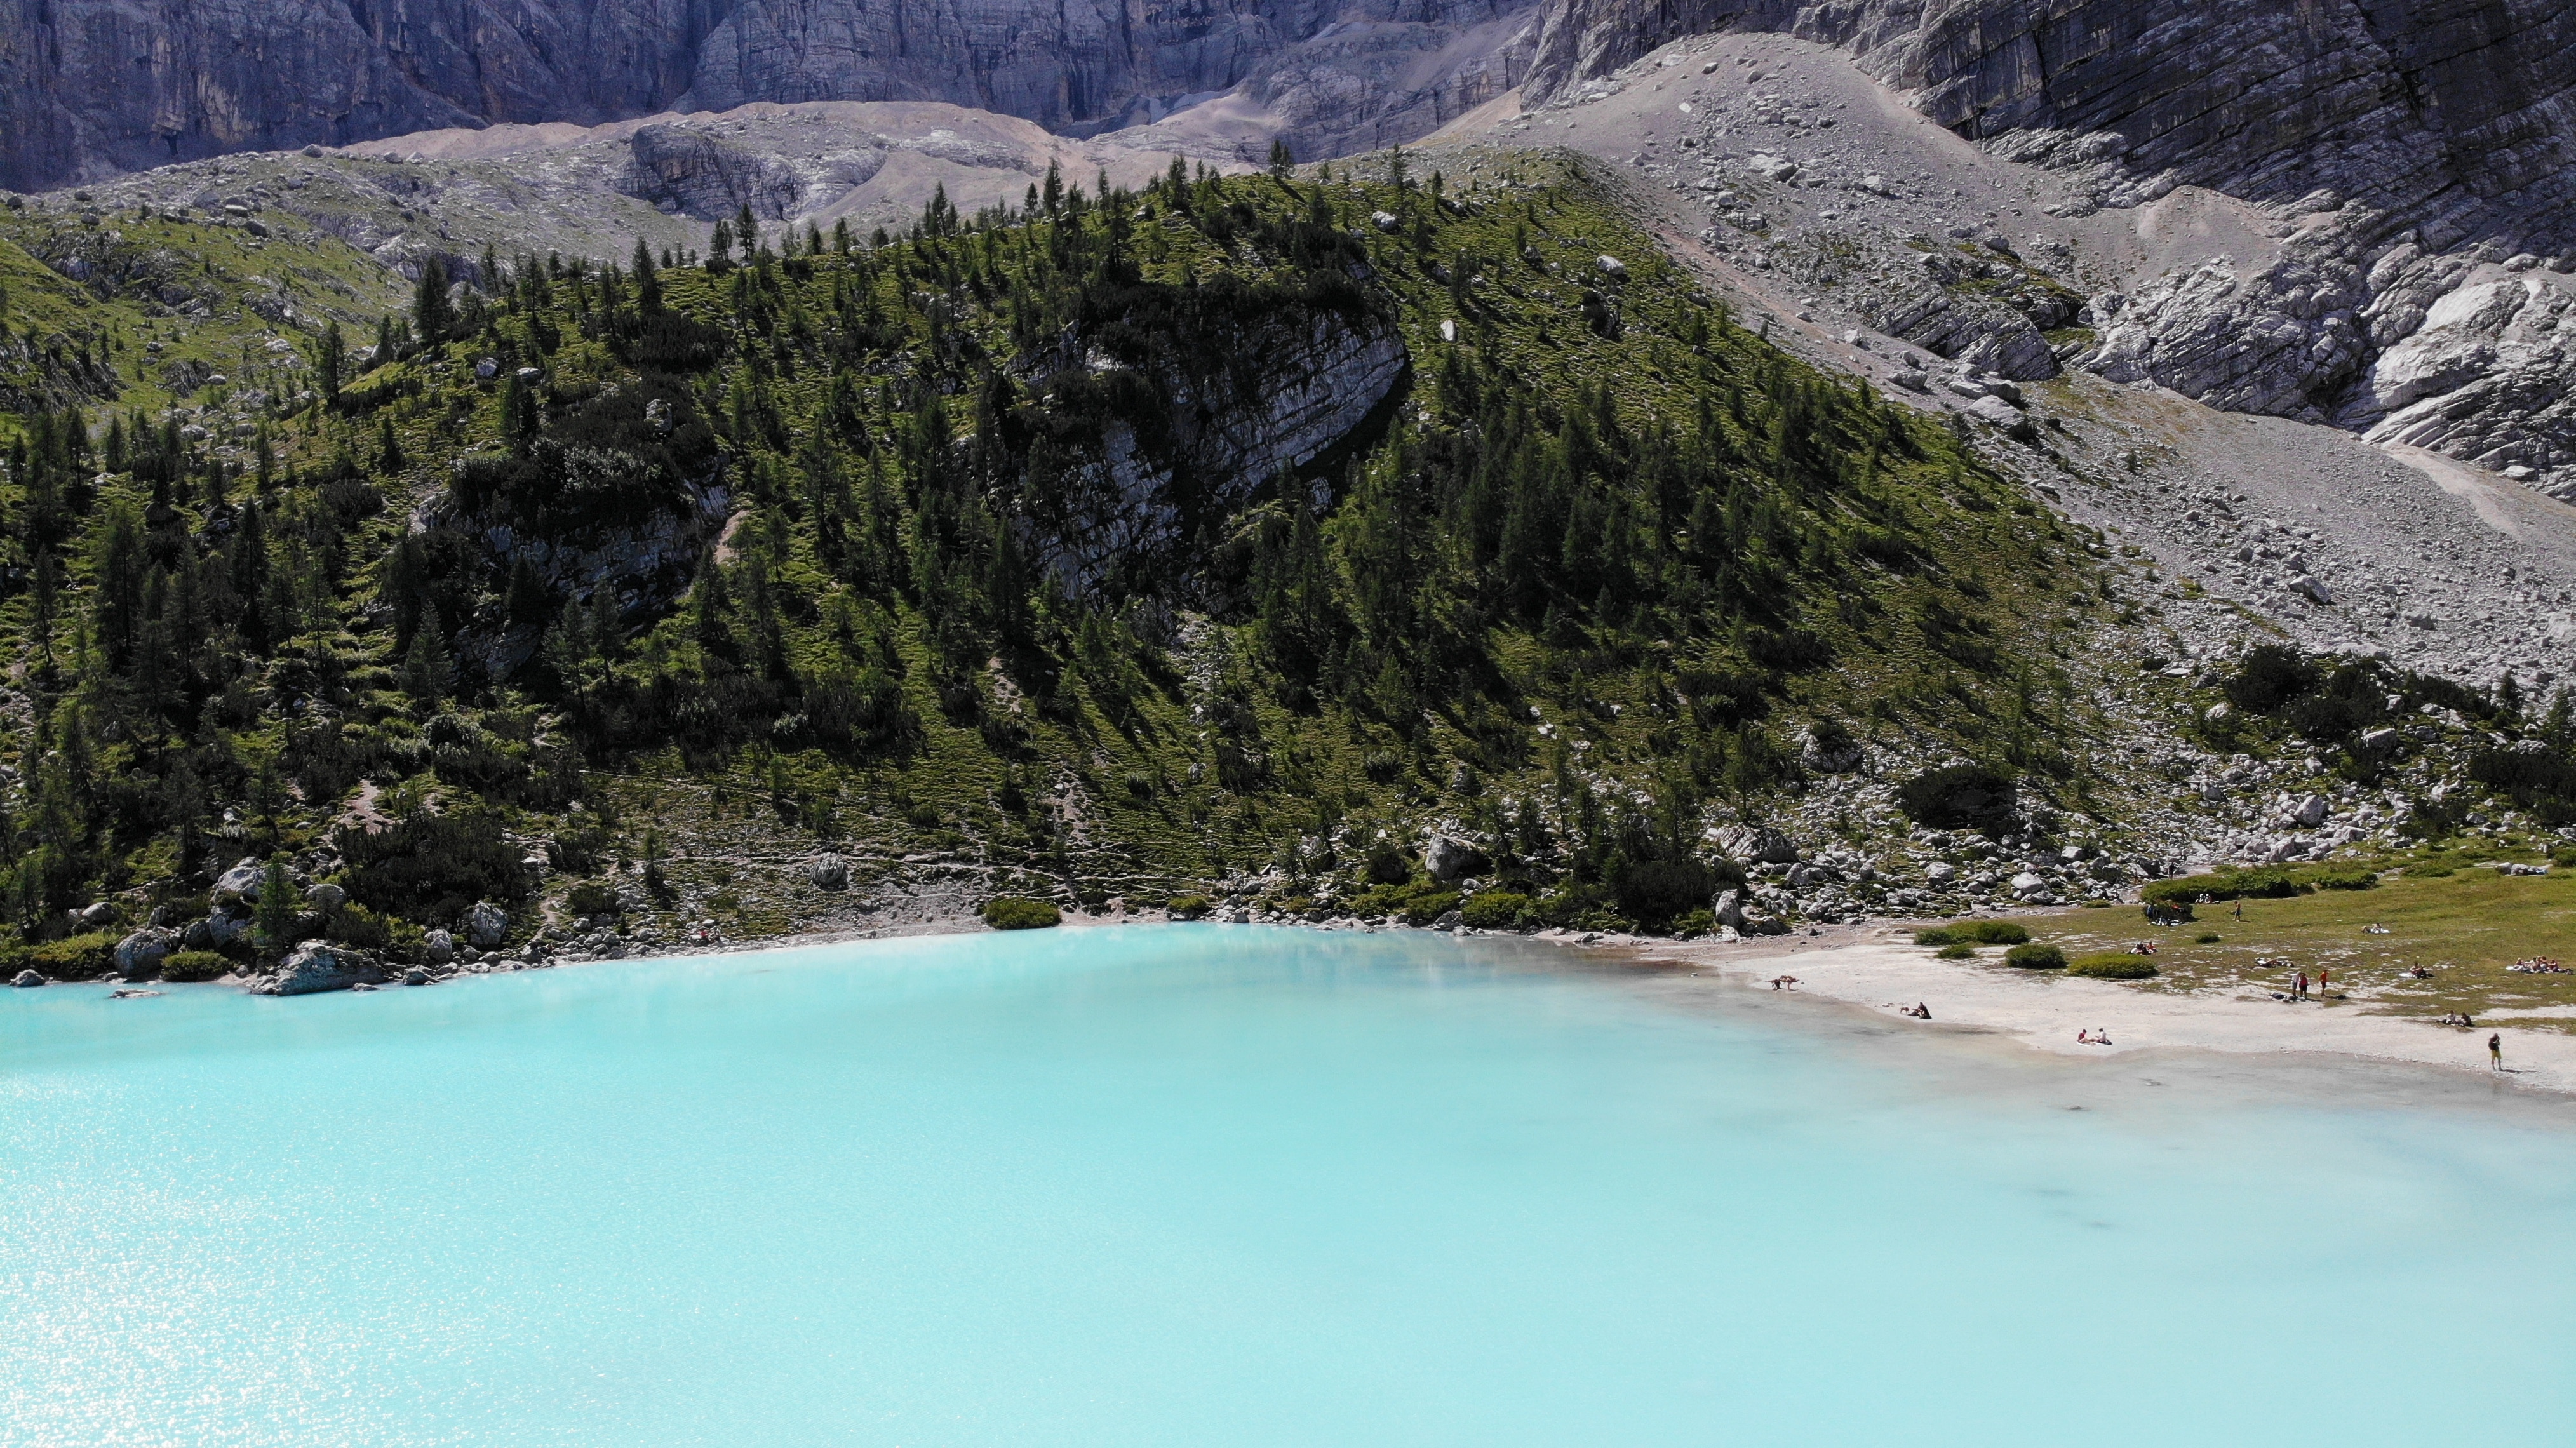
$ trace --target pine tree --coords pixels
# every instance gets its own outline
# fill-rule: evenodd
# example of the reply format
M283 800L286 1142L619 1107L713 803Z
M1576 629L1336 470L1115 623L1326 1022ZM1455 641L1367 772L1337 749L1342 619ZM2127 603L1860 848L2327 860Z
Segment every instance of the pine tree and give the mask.
M339 323L334 320L327 324L320 344L318 360L318 379L322 397L326 403L336 401L342 388L345 351L345 342Z
M425 346L437 346L447 340L455 325L455 315L449 295L450 281L444 262L434 253L425 263L414 293L412 319L416 337Z
M633 259L633 272L638 285L640 311L647 315L660 312L663 305L662 292L652 255L643 239L639 238L635 244Z
M1288 143L1284 137L1275 137L1270 148L1268 160L1268 169L1271 175L1284 180L1292 173L1296 163Z
M389 476L402 472L408 465L390 415L380 417L378 447L378 473Z
M454 684L453 662L434 619L425 617L416 629L401 668L399 682L405 693L411 696L424 711L433 709L452 692Z
M299 928L299 911L284 856L271 858L263 874L260 895L255 905L254 929L260 952L270 959L282 958L294 944Z
M734 233L730 223L720 217L715 223L710 241L706 270L713 275L723 276L733 268Z

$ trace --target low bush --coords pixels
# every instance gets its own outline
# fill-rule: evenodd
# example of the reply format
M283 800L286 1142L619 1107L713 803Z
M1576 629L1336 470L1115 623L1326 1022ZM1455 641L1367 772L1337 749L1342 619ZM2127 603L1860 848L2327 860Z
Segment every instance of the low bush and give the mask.
M1460 907L1463 924L1478 929L1506 930L1521 928L1532 906L1531 896L1521 892L1497 889L1482 892L1469 899Z
M1937 959L1953 960L1974 958L1978 954L1976 946L1965 942L1953 942L1941 946L1935 953Z
M1977 920L1959 922L1917 931L1914 941L1919 945L1934 946L1964 943L1974 945L2021 945L2031 939L2026 928L2016 923L1998 920Z
M1208 897L1198 894L1184 894L1171 897L1163 907L1171 918L1182 920L1196 920L1208 914L1213 908L1213 903Z
M2027 969L2062 969L2068 964L2060 947L2044 944L2026 943L2007 950L2005 957L2006 964Z
M2100 979L2126 980L2151 978L2158 974L2158 968L2147 957L2123 951L2087 953L2066 964L2068 975Z
M2243 898L2284 898L2299 894L2299 886L2289 872L2276 866L2244 870L2230 870L2151 882L2140 893L2146 903L2178 905L2195 903L2204 895L2215 901Z
M2309 889L2352 891L2374 889L2380 884L2377 872L2361 866L2321 866L2298 872L2294 877L2294 882Z
M1686 939L1695 938L1713 933L1717 926L1713 911L1707 907L1699 907L1676 918L1672 923L1671 930L1676 937Z
M996 930L1036 929L1054 927L1060 924L1061 916L1057 907L1051 903L1017 897L997 897L986 905L982 913L985 924Z
M391 944L393 937L391 925L387 918L360 905L348 904L333 914L326 924L325 936L333 942L367 950L383 950Z
M167 981L186 983L203 982L221 977L232 969L231 962L219 952L198 950L177 952L165 958L162 969L162 978Z
M1897 807L1920 824L1945 829L1971 828L2001 821L2013 812L2016 793L2014 780L1982 766L1960 765L1930 770L1899 786L1896 792Z
M571 912L580 916L593 916L619 913L622 907L618 893L613 887L597 882L582 882L574 886L567 896L566 905Z
M1416 896L1401 907L1400 914L1407 924L1417 927L1428 926L1450 911L1459 907L1460 895L1455 891L1439 891Z
M2194 943L2203 945L2221 943L2222 938L2219 934L2212 932L2204 932L2194 936Z
M6 965L8 972L31 968L50 979L87 980L109 973L114 967L115 950L119 937L112 932L95 932L30 946L12 953Z

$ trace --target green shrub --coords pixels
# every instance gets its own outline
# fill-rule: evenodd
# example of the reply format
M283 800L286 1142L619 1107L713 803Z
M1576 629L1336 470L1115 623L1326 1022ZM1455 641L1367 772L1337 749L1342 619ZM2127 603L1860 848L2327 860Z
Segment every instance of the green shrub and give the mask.
M1717 928L1713 912L1710 908L1703 906L1688 912L1672 921L1671 931L1676 937L1686 939L1695 938L1712 933Z
M1055 927L1060 924L1061 916L1057 906L1047 902L1015 897L998 897L987 903L982 913L985 924L997 930L1017 930Z
M2069 975L2100 979L2128 980L2149 978L2158 975L2158 969L2147 957L2123 951L2090 952L2065 965Z
M1920 824L1946 829L1969 828L2002 820L2011 813L2015 802L2015 781L1981 765L1960 765L1930 770L1899 786L1896 792L1897 807Z
M1173 919L1194 920L1203 917L1213 909L1213 902L1206 896L1199 894L1184 894L1171 897L1165 904L1165 910Z
M619 913L622 907L618 891L602 883L585 881L574 886L567 896L566 905L572 913L582 916L592 916Z
M1974 958L1977 954L1977 946L1964 942L1953 942L1943 945L1936 952L1936 958L1950 960Z
M1407 924L1419 927L1429 925L1459 905L1460 897L1456 891L1439 891L1414 897L1402 907L1400 913Z
M2197 901L2204 894L2217 901L2244 898L2283 898L2296 895L2300 889L2288 871L2277 867L2263 867L2249 870L2232 870L2151 882L2141 892L2141 899L2150 904L2186 905Z
M162 979L169 981L187 983L209 981L220 977L232 970L231 962L216 951L182 951L166 956L162 969Z
M1521 892L1498 889L1482 892L1469 899L1460 907L1463 923L1477 929L1505 930L1521 928L1532 906L1531 897Z
M2222 937L2214 932L2204 932L2194 937L2194 943L2204 945L2221 943Z
M1976 920L1959 922L1920 930L1914 935L1917 945L1934 946L1964 943L1974 945L2021 945L2030 939L2026 928L2014 922L1995 920Z
M1405 855L1389 842L1379 841L1368 850L1363 870L1364 880L1373 885L1403 885L1412 878L1412 867Z
M94 932L36 945L22 952L23 965L17 968L31 968L50 979L87 980L113 971L115 948L120 937L110 932Z
M331 941L361 949L382 950L392 943L392 929L386 918L359 905L349 904L337 911L327 923L325 934Z
M2294 877L2296 883L2311 889L2351 891L2374 889L2380 884L2377 872L2361 866L2321 866L2298 872Z
M2027 969L2060 969L2067 965L2066 957L2058 946L2044 944L2026 943L2007 950L2005 957L2006 964Z

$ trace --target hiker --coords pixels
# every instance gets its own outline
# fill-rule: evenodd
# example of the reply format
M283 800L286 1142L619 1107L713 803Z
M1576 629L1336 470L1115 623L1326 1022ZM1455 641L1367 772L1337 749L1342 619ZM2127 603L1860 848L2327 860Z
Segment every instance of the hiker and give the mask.
M2321 997L2325 995L2330 985L2331 972L2329 967L2321 967L2318 978L2317 987L2318 993Z
M2308 978L2305 972L2301 969L2296 975L2293 985L2293 998L2297 1000L2306 1000L2308 993L2309 985Z
M2241 897L2234 902L2233 909L2233 914L2235 919L2241 922L2243 918L2243 909Z
M2502 1071L2501 1058L2501 1045L2500 1032L2491 1033L2488 1043L2491 1061L2491 1070Z

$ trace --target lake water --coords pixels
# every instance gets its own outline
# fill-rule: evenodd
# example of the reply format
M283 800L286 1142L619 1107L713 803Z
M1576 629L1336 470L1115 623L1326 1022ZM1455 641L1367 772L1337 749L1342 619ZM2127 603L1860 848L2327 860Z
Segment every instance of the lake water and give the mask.
M1201 926L984 935L547 971L403 991L271 1001L208 986L115 1003L96 985L0 993L0 1443L12 1445L1033 1445L2563 1443L2576 1439L2576 1136L2567 1107L2426 1075L2181 1059L2062 1061L1761 995L1580 967L1515 943Z

